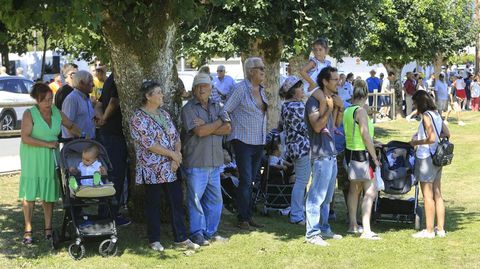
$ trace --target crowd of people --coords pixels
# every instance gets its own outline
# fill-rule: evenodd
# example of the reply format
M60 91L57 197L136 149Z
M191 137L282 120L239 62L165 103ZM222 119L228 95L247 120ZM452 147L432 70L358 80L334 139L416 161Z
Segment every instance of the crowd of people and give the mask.
M225 66L218 66L216 79L211 77L209 69L201 70L193 80L192 97L181 109L181 125L176 126L170 115L163 108L163 86L155 81L144 81L139 89L142 103L128 120L136 158L135 183L144 186L148 242L154 251L164 251L160 241L161 194L166 193L171 209L171 219L175 245L195 249L209 245L212 241L227 242L218 231L223 209L221 177L224 167L224 148L226 144L232 148L239 181L236 192L237 227L243 231L265 227L253 218L252 189L261 165L267 137L267 111L269 104L263 83L265 79L265 66L261 58L251 57L244 62L245 79L238 83L225 74ZM375 150L374 127L371 118L376 112L388 116L390 99L387 95L377 100L384 106L377 112L370 108L374 101L369 92L394 92L396 78L393 72L382 78L377 78L374 69L366 81L354 77L354 73L340 74L326 58L329 50L327 39L318 39L312 43L312 56L300 71L301 77L289 76L283 82L279 92L282 99L280 126L285 135L285 149L281 156L293 164L295 183L292 191L289 221L293 224L305 226L305 239L307 243L320 246L328 246L326 239L342 239L341 235L334 233L329 223L334 212L331 208L336 182L343 191L348 213L348 233L357 234L363 239L380 240L380 236L372 231L370 224L372 204L377 194L373 172L380 164ZM116 192L115 197L120 202L124 193L127 153L118 94L113 75L106 77L105 67L99 66L92 69L93 74L68 63L62 70L65 83L61 85L56 79L50 85L35 83L31 94L38 104L26 111L22 123L20 198L23 202L25 222L24 244L32 244L32 208L36 198L42 199L45 212L45 236L50 239L53 202L59 199L59 186L53 170L53 149L58 147L57 137L82 137L99 140L106 149L113 165L112 178ZM426 207L426 229L413 235L418 238L445 236L444 223L444 209L441 191L441 167L433 166L429 151L434 152L440 138L450 135L442 114L450 103L454 111L470 105L467 97L461 92L466 88L459 78L452 83L454 91L448 93L448 85L443 74L426 86L421 75L409 72L403 88L405 93L406 115L420 117L418 131L409 143L416 148L415 177L420 181ZM371 163L361 180L351 180L344 167L367 160ZM476 79L469 83L472 109L477 109L480 87ZM186 184L189 229L185 223L182 182ZM118 206L114 209L117 225L125 225L131 222L119 214ZM364 194L360 204L362 225L357 221L357 210L362 191ZM436 211L437 227L433 226Z

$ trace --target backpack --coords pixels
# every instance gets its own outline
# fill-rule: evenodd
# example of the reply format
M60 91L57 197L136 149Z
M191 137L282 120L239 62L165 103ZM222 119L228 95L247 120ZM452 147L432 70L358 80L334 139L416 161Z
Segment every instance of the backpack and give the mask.
M453 155L454 148L454 144L450 142L448 138L440 138L440 133L439 133L432 116L430 113L426 113L432 118L432 122L434 126L437 136L439 139L438 145L436 149L434 155L430 152L433 164L440 167L445 166L451 164L454 154ZM424 127L424 129L426 135L426 131Z

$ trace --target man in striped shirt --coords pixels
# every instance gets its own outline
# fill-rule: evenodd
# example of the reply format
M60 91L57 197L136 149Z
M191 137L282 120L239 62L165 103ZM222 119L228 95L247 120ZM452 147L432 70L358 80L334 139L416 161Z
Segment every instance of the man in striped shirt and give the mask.
M238 226L240 229L249 230L251 226L257 228L263 227L263 225L257 223L252 220L252 183L259 169L263 153L263 148L266 141L266 130L267 120L266 113L268 104L264 88L261 84L265 79L265 69L264 64L261 58L252 57L245 60L245 80L235 85L234 89L226 103L224 109L230 114L232 131L228 138L232 143L235 153L236 161L239 172L239 184L237 191Z

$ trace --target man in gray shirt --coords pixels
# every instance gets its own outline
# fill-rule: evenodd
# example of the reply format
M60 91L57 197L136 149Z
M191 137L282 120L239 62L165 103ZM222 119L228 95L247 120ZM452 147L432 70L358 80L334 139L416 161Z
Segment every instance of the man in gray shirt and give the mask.
M216 234L220 220L223 205L220 180L223 162L223 151L222 144L223 136L231 133L230 119L228 115L223 109L221 103L210 98L212 87L210 78L208 74L200 73L193 80L193 98L182 108L181 115L184 129L183 148L183 164L187 185L187 202L189 211L191 240L202 247L210 244L208 240L225 241L222 237Z
M329 211L329 207L333 196L337 172L336 150L334 140L334 134L335 128L339 126L343 117L343 101L337 94L337 85L339 78L336 68L330 67L325 67L318 76L317 81L319 88L307 101L305 109L305 119L308 128L311 148L312 170L312 181L306 199L306 242L316 245L323 246L329 245L322 238L342 239L341 236L333 233L328 223Z

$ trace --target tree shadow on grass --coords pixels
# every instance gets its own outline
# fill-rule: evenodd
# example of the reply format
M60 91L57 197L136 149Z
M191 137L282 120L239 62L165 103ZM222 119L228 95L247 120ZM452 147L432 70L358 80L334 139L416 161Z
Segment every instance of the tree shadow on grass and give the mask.
M400 134L400 131L395 129L383 128L384 127L375 126L375 137L377 138L381 138L397 136Z
M0 255L8 259L16 259L21 258L34 260L50 256L55 253L68 253L68 247L74 240L61 242L59 249L52 250L50 242L44 239L44 229L43 211L40 205L42 203L36 203L33 215L33 233L34 243L30 246L26 246L22 244L24 222L21 204L0 204L0 231L1 235L0 240ZM162 259L175 259L184 254L182 250L176 251L168 251L160 254L150 249L147 238L144 224L134 223L128 226L117 228L119 241L118 242L119 246L117 256L121 256L126 251L147 257L154 257ZM105 237L85 239L85 246L86 252L84 258L99 256L98 249L99 245ZM173 249L173 238L169 224L162 224L161 231L161 240L163 245L168 249ZM56 203L54 213L53 228L60 230L63 219L63 212L61 204Z

